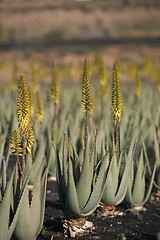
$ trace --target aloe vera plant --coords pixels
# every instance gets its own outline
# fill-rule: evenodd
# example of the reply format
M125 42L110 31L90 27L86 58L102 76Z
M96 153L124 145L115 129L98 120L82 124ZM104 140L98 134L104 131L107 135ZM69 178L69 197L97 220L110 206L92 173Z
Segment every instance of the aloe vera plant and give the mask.
M114 148L113 153L112 162L108 172L108 174L105 185L105 189L102 198L101 202L106 205L112 205L116 206L122 202L126 194L128 183L130 176L131 169L133 161L133 156L137 132L135 131L128 154L125 155L125 164L122 160L122 152L119 157L117 156L114 145L113 148ZM125 165L124 169L122 173L122 166Z
M44 217L45 203L46 188L47 178L47 171L46 169L43 175L43 169L44 163L43 159L45 148L45 143L39 143L39 148L35 154L34 163L32 166L32 153L31 149L33 142L33 131L31 119L31 115L29 97L28 90L26 84L25 79L21 76L19 80L18 91L18 101L17 105L18 107L17 111L18 117L18 129L12 131L11 140L11 149L16 158L16 162L15 167L16 168L15 175L13 193L13 213L15 212L17 204L18 204L17 197L21 195L23 189L23 196L19 210L19 214L15 226L14 233L15 239L20 240L34 240L39 233L42 227ZM28 185L29 181L33 184L33 189L29 189Z
M141 150L140 156L136 165L132 162L132 167L129 180L128 185L126 196L126 199L129 204L134 207L140 207L144 205L148 200L151 192L154 180L156 168L156 162L155 162L153 170L149 180L148 186L146 188L146 180L145 180L147 168L146 170L146 164L144 164L143 150Z
M93 145L91 149L90 149L88 128L89 118L90 115L93 110L93 99L91 93L91 89L89 79L87 62L85 61L82 82L82 106L84 109L85 116L84 119L84 141L82 154L78 155L73 147L69 139L65 134L63 142L62 152L61 156L58 150L57 152L57 182L59 195L62 205L65 214L68 219L69 224L64 224L65 229L69 229L70 235L75 237L75 232L84 231L85 227L85 217L94 212L98 205L101 199L104 189L109 167L110 167L109 154L103 153L99 159L96 149L96 137ZM81 217L81 220L77 219ZM90 226L93 224L89 224Z
M57 180L59 195L64 211L68 218L72 218L85 217L92 213L97 207L101 199L104 189L104 184L106 180L109 167L109 155L106 153L101 160L95 171L94 168L97 162L95 149L95 145L90 153L88 148L85 155L85 157L83 160L83 166L81 167L78 157L69 140L65 135L64 139L62 156L60 157L57 152Z
M13 209L12 203L13 193L13 183L15 172L14 170L8 182L6 182L6 165L4 159L3 162L3 166L0 172L0 176L2 177L2 181L0 185L0 239L6 240L10 240L15 229L19 215L21 206L24 196L24 190L27 186L28 182L28 178L26 178L26 179L20 193L16 198L16 206L14 210Z
M27 184L24 190L24 195L19 212L19 214L15 228L14 233L14 235L15 239L20 240L32 240L36 239L42 228L43 224L44 217L45 203L46 188L47 178L47 169L45 172L42 177L42 166L39 170L37 177L33 185L33 190L29 190ZM28 197L31 196L31 198Z

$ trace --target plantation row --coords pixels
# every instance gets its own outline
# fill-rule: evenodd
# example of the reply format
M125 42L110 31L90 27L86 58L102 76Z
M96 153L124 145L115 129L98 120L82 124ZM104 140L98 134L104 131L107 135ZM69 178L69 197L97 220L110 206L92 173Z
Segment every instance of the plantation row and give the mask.
M42 230L44 218L47 180L49 176L56 177L59 197L66 220L64 226L65 232L72 237L90 227L85 218L94 212L99 205L104 211L106 206L116 206L123 202L126 206L141 207L148 201L152 190L160 189L160 172L159 129L160 123L159 94L160 74L157 66L150 59L146 60L143 66L137 66L134 62L127 65L119 60L115 61L109 78L102 55L96 55L94 62L90 63L85 60L81 82L81 92L78 84L68 85L60 81L60 76L65 79L66 67L57 65L53 62L51 84L47 83L45 73L43 77L43 82L39 83L36 77L37 73L32 65L30 87L25 77L21 75L17 78L18 71L17 62L13 63L13 76L9 89L5 84L0 93L1 102L0 115L0 201L0 239L7 240L12 238L20 240L34 240ZM126 77L135 80L128 83L119 81L124 77L124 71ZM4 74L6 68L1 68Z

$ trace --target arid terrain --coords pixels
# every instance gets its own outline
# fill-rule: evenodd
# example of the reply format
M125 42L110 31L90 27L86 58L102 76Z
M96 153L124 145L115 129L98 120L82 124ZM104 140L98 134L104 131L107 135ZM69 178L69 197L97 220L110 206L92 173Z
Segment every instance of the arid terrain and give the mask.
M70 62L79 59L83 61L84 56L89 56L95 51L100 51L104 53L108 66L112 66L113 60L117 57L121 57L125 59L133 59L140 62L144 57L149 56L153 57L156 62L160 60L159 48L160 42L160 20L159 22L160 6L159 1L112 1L96 1L80 2L69 0L71 1L36 1L22 2L2 1L0 4L0 49L1 53L0 60L7 58L11 60L14 54L21 60L30 58L36 54L40 59L44 59L49 62L54 58L58 61Z

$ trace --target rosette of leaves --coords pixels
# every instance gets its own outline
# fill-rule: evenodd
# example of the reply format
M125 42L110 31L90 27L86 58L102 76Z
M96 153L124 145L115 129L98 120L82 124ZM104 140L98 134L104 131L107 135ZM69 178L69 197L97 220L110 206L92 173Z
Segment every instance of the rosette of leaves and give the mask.
M150 176L148 183L147 183L146 179L147 171L146 165L144 162L144 154L142 149L141 152L137 162L135 165L133 161L132 164L128 185L126 196L126 199L129 204L134 207L142 207L148 200L149 199L153 184L156 170L156 161L151 175Z
M96 147L95 143L91 151L89 151L88 146L83 160L83 164L81 167L80 161L69 139L68 139L65 134L64 138L63 145L62 157L59 154L57 150L57 180L59 196L61 201L64 212L67 218L76 218L85 217L89 215L94 212L98 205L101 199L104 189L109 167L109 154L106 153L100 160L97 166L97 160Z
M132 165L136 138L136 131L132 139L132 140L128 154L125 155L125 159L126 160L122 161L122 152L118 157L116 151L114 144L113 145L113 152L112 161L109 169L108 174L105 185L104 193L103 193L101 202L106 205L115 206L121 203L125 197L128 185L129 178Z
M61 157L58 150L57 153L57 183L58 187L59 195L65 215L70 220L74 218L76 219L74 221L70 221L69 225L73 226L73 223L77 230L77 223L79 226L79 230L83 228L85 224L85 220L79 221L78 218L82 218L83 219L90 214L94 212L98 205L101 199L103 193L110 163L109 159L109 155L107 153L101 154L101 157L99 159L96 149L96 137L92 148L90 150L89 142L88 127L89 115L93 110L93 99L91 94L91 90L88 71L87 61L85 59L82 81L82 100L81 100L85 115L84 118L84 140L83 153L81 156L77 154L70 141L65 134L62 149L62 153Z
M19 215L20 210L21 206L24 196L24 190L27 185L28 181L28 179L26 178L20 193L17 197L16 195L16 205L13 212L13 201L12 203L13 195L13 187L14 183L15 171L13 171L9 179L9 181L6 180L6 164L4 160L3 161L2 168L0 171L1 180L0 187L0 239L6 240L10 240L15 229Z
M33 142L33 131L31 121L31 115L29 98L28 93L28 89L24 77L21 76L19 80L18 89L18 107L17 111L18 117L18 130L13 130L11 140L11 148L12 152L16 157L16 162L15 166L16 170L13 189L14 196L13 197L13 212L15 211L17 204L17 196L19 196L24 188L23 198L21 204L17 221L15 227L14 233L15 239L20 240L34 240L39 233L42 227L44 216L46 191L47 173L46 169L43 175L43 168L44 162L42 161L45 148L45 144L41 145L39 150L36 156L36 159L33 165L29 167L30 159L27 157L32 155L31 149ZM32 175L33 184L29 190L28 182L29 182Z
M24 191L24 195L21 204L17 221L14 232L14 238L18 240L35 240L41 230L43 225L45 206L46 191L47 177L47 170L45 171L43 175L42 174L42 169L43 171L42 165L35 180L33 184L33 188L29 190L28 185L29 184L25 185ZM19 191L18 187L15 192L15 197Z

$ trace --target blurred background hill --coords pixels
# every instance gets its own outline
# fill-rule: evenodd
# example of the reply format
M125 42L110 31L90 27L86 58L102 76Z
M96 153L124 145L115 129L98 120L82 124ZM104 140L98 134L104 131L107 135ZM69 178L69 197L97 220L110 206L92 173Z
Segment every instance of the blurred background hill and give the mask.
M111 60L117 56L121 56L125 58L140 58L146 55L152 56L159 61L160 33L160 0L102 0L93 1L75 0L46 0L42 1L34 0L0 0L0 44L1 58L6 54L16 53L25 56L30 56L35 53L38 53L49 58L53 55L62 56L65 60L65 57L73 59L73 56L83 56L89 54L94 51L102 51Z

